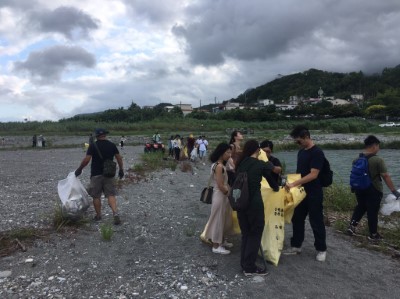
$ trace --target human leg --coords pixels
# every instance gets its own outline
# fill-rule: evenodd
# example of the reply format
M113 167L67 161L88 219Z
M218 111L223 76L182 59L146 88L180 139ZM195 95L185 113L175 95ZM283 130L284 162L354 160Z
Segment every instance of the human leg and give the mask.
M369 232L371 236L372 235L376 234L378 229L378 214L382 197L382 192L381 194L378 190L374 189L370 194L366 201L366 205L368 221Z
M308 197L306 196L300 204L295 208L292 220L293 235L291 239L291 247L300 248L301 248L302 244L304 240L305 224L305 220L308 213Z
M367 210L366 201L367 195L368 197L368 192L361 191L357 191L355 192L357 203L357 204L353 211L353 212L349 226L347 230L348 234L353 235L356 233L356 228L359 222L360 221Z
M96 213L95 220L100 220L101 218L101 195L103 191L103 176L101 175L97 175L99 176L95 176L91 177L90 182L88 193L92 196L93 200L93 205Z
M322 252L326 251L327 248L326 243L326 233L324 221L323 216L323 203L322 205L323 200L322 196L312 196L314 197L309 197L308 202L309 219L311 227L313 231L315 242L314 240L314 245L316 250Z
M258 253L260 246L262 235L264 227L264 210L248 210L242 217L246 217L245 225L245 238L242 237L242 240L245 239L245 243L242 243L241 262L242 267L245 272L252 273L257 270L256 261ZM240 228L242 229L243 224Z

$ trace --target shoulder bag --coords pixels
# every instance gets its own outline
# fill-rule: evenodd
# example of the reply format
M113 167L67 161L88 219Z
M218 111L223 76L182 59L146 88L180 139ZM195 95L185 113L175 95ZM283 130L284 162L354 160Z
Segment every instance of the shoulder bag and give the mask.
M200 200L202 202L207 204L211 204L212 203L213 187L214 186L210 186L211 180L214 173L216 166L220 163L215 163L215 164L212 169L212 173L211 173L209 178L207 187L204 188L201 193Z
M103 171L102 176L110 178L115 177L116 173L116 165L117 163L112 160L108 159L104 159L95 141L93 144L97 151L97 152L102 160L103 160Z

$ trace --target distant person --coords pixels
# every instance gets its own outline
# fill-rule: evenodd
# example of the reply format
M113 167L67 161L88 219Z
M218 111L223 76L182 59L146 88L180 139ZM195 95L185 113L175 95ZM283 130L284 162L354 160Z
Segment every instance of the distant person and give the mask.
M121 151L123 149L125 141L126 141L126 139L124 135L122 135L120 139L120 145Z
M306 192L306 196L295 209L292 219L293 235L291 239L291 248L282 252L287 255L296 254L300 254L305 235L305 220L308 214L310 223L314 237L314 245L317 252L316 256L316 260L322 262L326 261L326 233L323 215L323 191L318 175L323 166L325 157L323 152L320 148L316 146L311 138L308 128L302 125L298 125L291 131L290 135L301 148L297 155L297 168L296 173L301 173L301 179L285 185L287 190L302 185Z
M2 146L6 145L5 144L5 139L6 138L2 137L1 142Z
M115 156L119 167L119 171L118 175L121 180L124 175L122 158L115 144L106 139L106 136L109 132L104 129L99 128L95 130L96 141L90 144L85 157L78 168L75 172L75 176L79 176L82 172L83 168L87 166L91 159L92 160L91 169L89 193L93 198L93 203L96 214L94 218L95 221L100 221L102 217L101 214L101 198L102 192L108 199L108 203L113 213L114 224L118 226L121 222L117 209L115 179L103 176L103 162L107 159L112 160ZM100 157L99 152L100 152L103 159Z
M37 145L38 147L42 147L43 145L42 146L43 141L43 137L44 136L40 135L39 136L37 139Z
M218 254L228 254L231 252L225 248L231 248L234 244L227 242L227 236L230 232L232 228L232 210L228 198L229 186L227 183L228 178L224 164L230 158L231 150L230 146L226 143L220 143L212 153L209 160L213 163L211 167L212 185L214 186L212 198L211 213L204 232L206 240L211 240L212 244L212 252Z
M42 147L45 147L46 145L46 139L42 134Z
M186 145L187 147L187 151L190 156L194 147L195 143L196 140L194 139L193 134L190 134L188 138L187 139Z
M37 134L33 135L32 140L32 147L36 147L37 145L37 135L35 135Z
M242 151L241 147L241 143L244 139L242 134L239 130L235 130L231 133L231 137L229 143L231 147L232 151L232 154L226 165L228 173L228 182L230 186L232 185L235 179L235 174L236 164L240 156Z
M263 176L267 180L271 188L275 191L279 191L279 187L271 175L274 167L272 163L259 160L258 157L260 150L258 141L251 139L245 143L242 154L237 163L236 172L247 172L249 199L250 197L250 204L246 211L238 211L237 215L242 236L241 255L241 265L243 273L247 278L256 275L267 275L266 269L262 269L256 266L256 261L260 247L265 223L264 206L261 193L261 181Z
M171 135L169 140L168 141L169 156L174 157L174 152L173 145L174 137L175 136Z
M175 137L175 139L173 141L174 156L176 161L179 161L180 159L180 153L182 146L180 135L177 134Z
M204 161L207 154L208 141L205 139L205 135L204 137L203 135L198 143L199 149L199 156L200 160L204 163L202 164L205 165Z
M264 140L264 141L260 143L260 148L265 152L267 156L269 161L271 161L273 165L277 168L278 168L279 166L280 170L278 173L274 172L272 174L273 177L280 186L281 184L282 178L281 180L282 166L280 160L272 155L273 149L273 142L269 140Z
M161 135L157 132L153 135L153 142L156 143L160 143L161 139Z
M357 201L357 205L353 212L348 230L347 230L350 235L356 234L356 228L365 213L367 213L369 233L368 239L374 241L378 241L382 239L382 237L378 232L378 213L380 208L380 204L383 196L383 188L382 179L383 179L388 188L399 200L400 194L395 188L390 175L387 170L386 165L383 159L377 155L380 149L380 142L378 138L373 135L370 135L364 140L365 150L359 155L368 157L368 167L371 184L368 188L361 190L354 190Z

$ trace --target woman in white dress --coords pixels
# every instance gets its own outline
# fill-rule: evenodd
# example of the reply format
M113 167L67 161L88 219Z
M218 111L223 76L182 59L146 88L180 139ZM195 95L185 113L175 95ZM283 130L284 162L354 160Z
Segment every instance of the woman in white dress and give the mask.
M212 251L213 253L222 254L229 254L230 250L225 249L234 246L227 241L226 237L232 228L232 210L228 198L229 189L227 172L225 168L226 161L231 157L231 147L226 143L220 143L209 157L212 163L211 171L213 176L213 183L214 189L212 198L211 213L204 232L205 239L211 241L213 246Z

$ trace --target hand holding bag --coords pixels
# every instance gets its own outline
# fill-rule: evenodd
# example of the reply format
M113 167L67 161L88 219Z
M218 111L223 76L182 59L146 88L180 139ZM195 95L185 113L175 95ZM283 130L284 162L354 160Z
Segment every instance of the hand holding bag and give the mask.
M212 173L211 173L209 178L207 187L204 188L201 193L200 200L202 202L207 204L211 204L212 203L213 187L214 186L210 186L211 180L213 175L215 171L215 169L218 164L219 163L215 163L214 167L213 165Z

